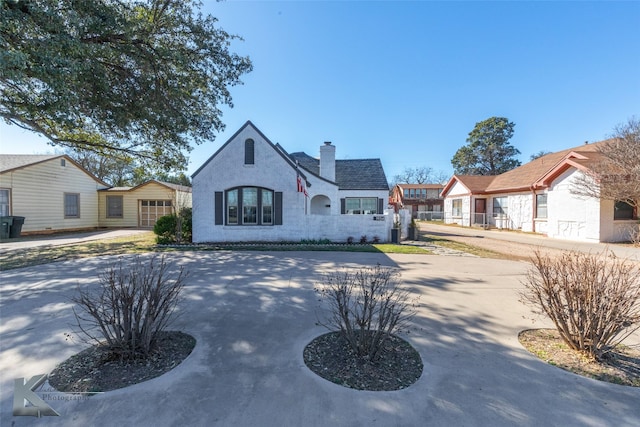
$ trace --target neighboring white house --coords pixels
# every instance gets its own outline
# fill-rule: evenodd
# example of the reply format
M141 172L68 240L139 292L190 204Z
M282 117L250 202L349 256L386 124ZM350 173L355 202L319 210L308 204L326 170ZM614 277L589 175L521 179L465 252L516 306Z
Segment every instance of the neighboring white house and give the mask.
M21 234L29 234L90 229L105 227L132 227L151 228L160 216L173 213L185 207L191 207L191 188L174 184L151 180L135 187L111 187L94 176L67 155L4 155L0 156L0 217L15 216L25 218Z
M638 212L626 203L576 195L574 183L588 171L590 162L598 161L598 147L608 141L601 141L545 155L517 168L497 176L482 176L454 175L445 186L443 193L445 200L445 222L468 226L494 227L540 233L555 238L574 240L605 242L628 241L638 226Z
M213 154L193 175L193 242L203 242L331 240L345 242L350 236L357 242L364 235L369 241L377 237L381 241L389 240L393 217L387 206L389 188L380 159L346 160L335 160L336 147L327 141L321 146L319 159L300 153L288 154L281 146L274 144L248 120L215 154Z
M86 229L98 226L98 191L109 186L88 172L67 155L0 155L0 216L21 216L25 218L22 228L23 233Z

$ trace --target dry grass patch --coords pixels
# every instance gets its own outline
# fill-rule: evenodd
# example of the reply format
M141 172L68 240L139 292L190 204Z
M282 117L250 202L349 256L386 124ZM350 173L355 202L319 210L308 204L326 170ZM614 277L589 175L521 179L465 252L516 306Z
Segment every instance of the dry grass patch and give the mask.
M523 331L519 334L519 340L523 347L543 361L573 373L590 378L602 381L629 386L640 387L640 348L618 345L615 349L608 353L606 358L599 362L578 351L571 349L562 339L556 329L531 329Z

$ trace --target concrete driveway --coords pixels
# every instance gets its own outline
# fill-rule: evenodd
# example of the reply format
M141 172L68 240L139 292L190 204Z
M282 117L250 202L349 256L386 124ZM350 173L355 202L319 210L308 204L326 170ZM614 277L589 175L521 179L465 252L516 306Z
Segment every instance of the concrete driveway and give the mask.
M527 321L528 310L517 301L521 277L528 267L526 263L467 257L325 252L189 252L168 254L173 262L186 266L191 272L174 329L184 330L198 339L193 353L174 370L154 380L80 400L61 400L71 395L51 393L47 401L61 416L38 418L12 416L13 379L50 372L56 365L85 347L80 341L65 341L65 333L71 331L73 320L69 300L79 284L95 284L97 270L112 258L81 259L0 273L1 310L0 349L0 424L15 426L177 426L515 426L640 426L640 389L586 379L544 363L523 349L516 338L519 330L550 326L543 321ZM326 330L315 325L319 309L313 288L323 273L346 267L370 266L377 264L401 267L403 282L422 298L413 333L405 337L420 352L425 366L422 377L407 389L390 392L370 392L348 389L321 379L304 366L302 355L305 345Z
M0 254L14 250L23 249L39 248L77 244L91 241L117 238L137 235L152 232L147 229L139 229L130 228L126 229L108 229L84 232L75 232L45 235L39 235L27 236L15 239L5 239L0 242Z

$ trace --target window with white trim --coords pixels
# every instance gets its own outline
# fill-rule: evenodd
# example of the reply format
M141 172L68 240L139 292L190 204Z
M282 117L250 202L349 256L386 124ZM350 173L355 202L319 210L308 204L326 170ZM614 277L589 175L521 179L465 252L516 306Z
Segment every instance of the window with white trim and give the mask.
M547 193L542 193L544 194L537 194L536 197L536 218L541 219L546 219L547 217Z
M506 216L508 212L508 198L505 196L501 197L497 197L493 198L493 216L495 217L502 216Z
M455 217L461 217L462 215L462 199L455 199L453 200L452 201L452 216Z
M378 198L345 198L345 214L376 214L377 212Z

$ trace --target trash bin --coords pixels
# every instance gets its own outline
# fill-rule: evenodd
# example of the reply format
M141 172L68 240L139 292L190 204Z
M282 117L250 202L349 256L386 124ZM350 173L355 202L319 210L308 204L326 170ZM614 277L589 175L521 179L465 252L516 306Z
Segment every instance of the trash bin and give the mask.
M20 237L21 233L21 230L24 223L25 217L19 216L13 216L13 222L11 226L10 227L9 237L12 238L16 238Z
M13 223L13 217L7 216L2 216L4 217L0 217L0 238L3 239L8 239L10 235L11 227Z
M391 243L399 244L400 242L400 230L396 228L392 228L391 231Z

